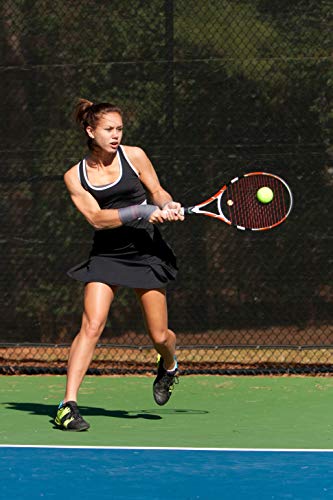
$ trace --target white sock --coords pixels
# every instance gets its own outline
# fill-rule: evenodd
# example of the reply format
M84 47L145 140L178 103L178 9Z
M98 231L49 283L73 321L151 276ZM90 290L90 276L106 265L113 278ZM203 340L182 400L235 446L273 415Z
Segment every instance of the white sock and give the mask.
M173 368L165 371L167 371L167 372L171 373L177 370L178 366L177 360L175 358L175 363Z

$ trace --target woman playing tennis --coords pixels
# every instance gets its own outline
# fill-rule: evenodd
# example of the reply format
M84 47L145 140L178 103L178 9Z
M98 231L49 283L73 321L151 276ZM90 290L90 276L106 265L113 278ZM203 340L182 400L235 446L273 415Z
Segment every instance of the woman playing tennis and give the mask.
M83 312L81 328L72 344L69 355L65 396L59 406L55 420L56 425L65 430L80 431L88 429L89 425L80 415L77 404L78 391L92 359L96 345L105 326L110 308L119 286L133 288L140 302L148 332L154 346L160 356L157 375L153 385L153 395L157 404L163 405L169 400L178 368L175 354L176 336L168 327L166 294L165 289L168 283L176 278L177 270L175 255L163 239L155 224L171 221L180 221L184 218L180 213L180 203L174 202L171 197L161 186L154 168L143 150L138 147L121 145L123 130L122 111L115 105L108 103L94 103L80 98L76 111L76 120L87 135L89 152L83 160L66 172L64 179L74 205L95 229L93 244L88 261L73 268L68 273L70 277L85 283Z

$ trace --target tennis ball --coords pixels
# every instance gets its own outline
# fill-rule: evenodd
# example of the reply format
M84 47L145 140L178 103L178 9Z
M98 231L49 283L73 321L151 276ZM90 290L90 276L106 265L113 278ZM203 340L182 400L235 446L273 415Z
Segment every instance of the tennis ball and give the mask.
M257 198L260 202L265 204L269 203L273 200L274 194L272 190L268 187L261 187L257 192Z

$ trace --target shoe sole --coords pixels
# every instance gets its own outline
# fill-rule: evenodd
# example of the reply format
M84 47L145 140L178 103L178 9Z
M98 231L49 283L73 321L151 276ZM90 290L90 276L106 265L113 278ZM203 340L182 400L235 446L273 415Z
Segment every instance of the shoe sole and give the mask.
M78 429L74 429L66 428L63 426L61 425L60 427L57 423L56 425L59 430L61 430L67 432L82 432L87 430L91 427L90 426Z
M63 431L74 432L80 432L88 430L91 427L89 426L91 425L87 424L82 427L77 429L69 428L64 427L62 424L57 422L57 419L55 419L54 422L58 429Z
M154 395L154 398L155 403L159 405L159 406L163 406L164 405L169 401L170 397L169 397L166 401L162 402L157 401L157 400Z

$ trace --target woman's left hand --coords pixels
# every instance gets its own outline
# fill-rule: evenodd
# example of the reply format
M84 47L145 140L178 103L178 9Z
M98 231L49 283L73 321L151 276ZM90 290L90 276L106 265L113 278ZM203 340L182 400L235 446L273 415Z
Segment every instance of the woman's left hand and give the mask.
M181 204L177 202L171 201L170 201L163 206L163 210L167 215L167 220L170 221L183 221L185 216L181 214Z

